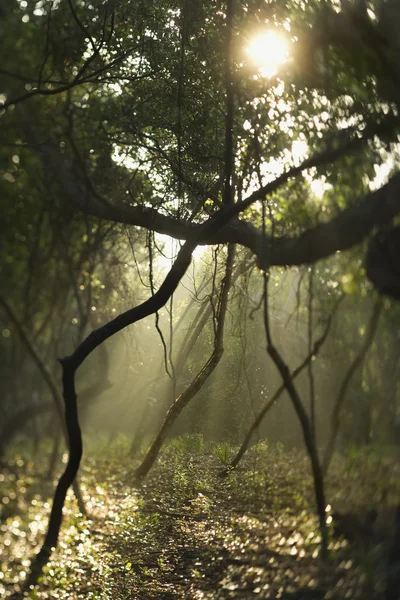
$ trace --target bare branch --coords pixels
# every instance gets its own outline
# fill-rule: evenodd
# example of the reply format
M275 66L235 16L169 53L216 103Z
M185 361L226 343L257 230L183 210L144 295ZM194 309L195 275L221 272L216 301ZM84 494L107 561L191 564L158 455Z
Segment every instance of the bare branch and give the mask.
M168 411L164 421L157 435L140 466L135 470L135 477L136 481L142 480L147 474L154 463L157 457L168 432L184 408L188 404L201 388L205 382L214 371L221 359L224 351L223 342L225 320L227 307L229 290L231 286L231 281L235 250L234 245L228 246L228 254L226 264L225 276L221 284L218 308L216 333L214 337L214 348L211 355L193 380L181 395L177 398Z
M72 175L66 160L60 153L59 146L54 141L44 140L37 134L28 118L22 118L24 130L46 167L56 174L61 195L69 205L101 219L141 227L182 240L196 240L196 244L208 245L234 242L248 248L257 256L260 268L266 265L288 266L314 263L339 251L347 250L363 241L373 229L392 222L393 218L400 213L400 172L395 175L379 189L370 192L328 222L311 227L297 236L284 236L275 238L266 245L261 231L250 222L238 219L237 215L254 202L277 190L284 183L304 170L316 164L322 164L342 155L351 144L344 145L338 150L326 152L306 160L299 166L291 169L240 203L222 207L213 217L224 224L210 232L208 220L200 224L193 223L167 215L156 209L140 205L118 204L97 191L88 174L86 178L88 189L81 186L77 177ZM358 146L360 140L351 143Z
M285 384L283 383L275 392L268 402L263 407L258 413L246 435L239 450L227 469L222 472L221 476L227 475L229 469L236 468L249 446L252 438L255 432L261 424L264 418L269 411L275 404L285 389ZM299 366L291 372L290 377L294 380L300 374L313 358L317 356L327 337L330 330L333 318L340 304L344 297L344 295L339 297L327 321L323 334L315 342L312 348Z

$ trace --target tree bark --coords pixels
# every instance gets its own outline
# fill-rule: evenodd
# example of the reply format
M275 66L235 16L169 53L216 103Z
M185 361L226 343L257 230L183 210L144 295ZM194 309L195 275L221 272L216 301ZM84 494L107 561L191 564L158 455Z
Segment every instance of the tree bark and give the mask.
M82 454L82 441L81 432L79 424L74 380L72 375L71 366L67 361L62 361L63 371L63 379L64 393L71 401L66 412L66 425L68 433L69 451L69 459L65 470L61 476L58 482L55 493L47 531L42 547L32 562L31 570L22 590L28 590L31 585L35 585L41 573L44 566L49 560L52 550L57 546L58 538L62 520L62 511L68 489L75 480L79 467Z

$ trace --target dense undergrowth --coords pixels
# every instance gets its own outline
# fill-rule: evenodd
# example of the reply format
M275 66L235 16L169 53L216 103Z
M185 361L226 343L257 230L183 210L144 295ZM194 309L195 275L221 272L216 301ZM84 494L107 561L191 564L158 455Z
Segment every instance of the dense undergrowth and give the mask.
M89 516L80 516L72 492L68 497L60 542L37 587L29 592L29 599L83 599L87 600L253 598L314 599L381 598L385 577L383 562L385 541L382 535L378 545L364 544L362 539L355 545L331 534L329 562L323 562L319 555L319 536L314 509L314 497L307 458L299 450L287 452L281 447L269 448L266 442L260 442L251 449L237 471L222 480L219 474L230 458L231 448L227 444L205 447L201 437L191 436L170 441L147 480L138 488L133 485L134 464L127 460L127 445L122 439L111 445L99 443L88 450L81 473L81 485ZM0 534L0 598L6 598L19 588L29 569L31 557L39 548L47 522L53 488L53 482L42 480L48 461L46 457L30 460L20 451L4 465L0 477L1 517ZM383 514L400 499L399 460L375 449L351 452L344 458L335 457L327 482L328 513L331 509L360 513L373 507Z

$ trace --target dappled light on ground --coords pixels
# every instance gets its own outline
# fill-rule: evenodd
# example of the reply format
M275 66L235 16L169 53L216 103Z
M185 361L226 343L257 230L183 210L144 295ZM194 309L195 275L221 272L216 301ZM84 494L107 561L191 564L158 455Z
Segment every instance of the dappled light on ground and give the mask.
M41 599L134 599L290 598L340 599L345 598L380 598L383 576L375 548L355 548L342 538L331 536L329 561L324 564L319 555L320 541L317 520L313 512L313 494L307 459L296 452L285 453L281 448L268 450L266 443L258 444L249 453L240 469L221 480L219 476L222 464L214 447L209 451L196 446L191 438L181 438L167 445L152 473L139 489L130 485L132 465L119 459L86 461L82 476L82 489L90 518L80 516L73 496L69 493L59 547L52 556L37 587L27 597ZM6 598L23 582L29 570L31 555L38 550L47 522L52 484L43 485L38 476L42 465L17 458L4 467L2 478L0 596ZM382 495L400 498L399 486L394 477L398 465L396 461L376 455L364 456L360 455L334 461L329 495L335 508L362 508L372 504L381 510Z

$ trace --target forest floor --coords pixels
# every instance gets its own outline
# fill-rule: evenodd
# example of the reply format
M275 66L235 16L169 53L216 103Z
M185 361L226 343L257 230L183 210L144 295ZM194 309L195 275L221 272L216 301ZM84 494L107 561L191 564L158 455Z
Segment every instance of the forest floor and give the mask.
M340 538L331 537L329 561L322 561L319 551L320 539L314 509L313 491L307 458L299 451L284 452L281 447L270 449L262 442L253 447L237 470L223 480L218 476L231 451L225 444L205 451L200 437L192 436L170 441L153 470L141 486L133 486L133 467L126 457L126 448L121 444L97 450L95 458L85 458L81 474L81 484L89 517L80 516L73 496L69 493L59 544L38 585L26 596L33 599L144 600L259 598L308 600L381 599L384 582L381 549L360 544L353 545ZM38 551L49 513L53 483L43 484L44 461L26 461L18 454L3 467L0 477L0 598L8 598L25 578L33 553ZM327 499L335 510L362 512L371 507L381 510L400 499L399 461L371 451L351 453L346 459L335 457L327 484Z

